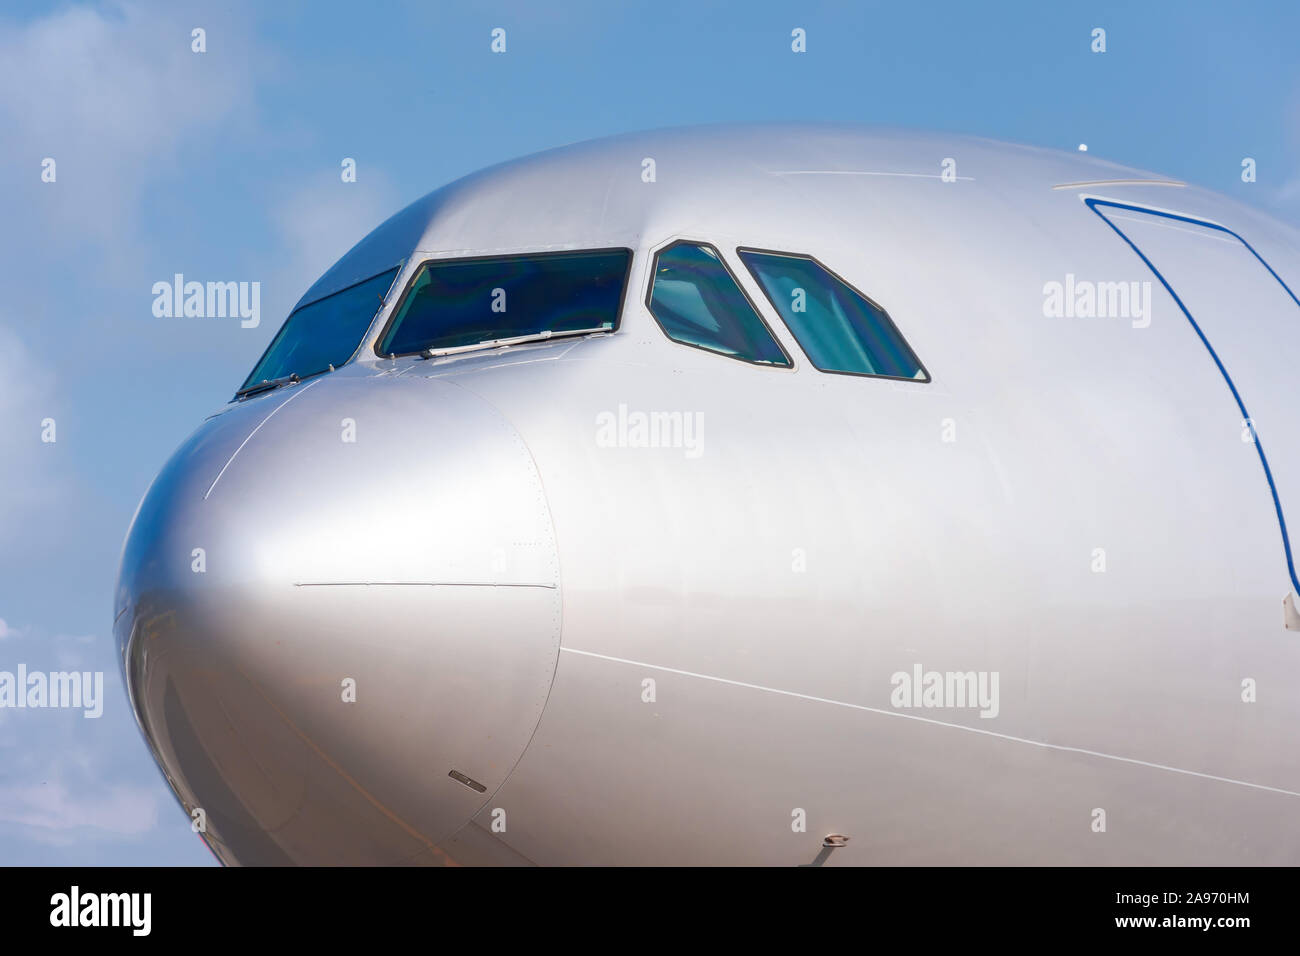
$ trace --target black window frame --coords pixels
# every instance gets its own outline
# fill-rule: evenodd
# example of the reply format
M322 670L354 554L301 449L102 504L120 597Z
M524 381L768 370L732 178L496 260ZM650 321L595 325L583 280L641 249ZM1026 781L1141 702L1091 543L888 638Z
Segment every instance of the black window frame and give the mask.
M737 246L735 250L737 257L768 303L806 357L810 365L820 373L923 384L932 384L934 380L932 375L887 309L814 255L749 246ZM764 284L742 256L744 252L806 260L811 262L868 303L881 314L910 354L925 377L921 378L821 368L813 359L795 332L784 319L780 309L772 299Z
M425 349L399 353L387 353L379 351L379 345L385 340L408 298L413 292L415 283L424 268L433 264L454 263L458 264L494 261L506 261L525 257L542 258L620 252L628 253L614 325L603 333L611 334L620 330L627 301L627 295L636 255L635 249L624 246L606 246L591 248L584 247L570 249L524 250L501 254L458 256L433 256L420 260L411 272L400 297L396 301L384 325L373 339L372 350L377 357L383 359L392 359L422 355Z
M761 311L732 270L718 247L708 241L688 238L677 238L654 252L648 279L644 302L646 309L666 339L674 344L694 349L719 357L762 368L787 371L794 371L796 367L795 357L788 351L775 331L763 316ZM658 260L662 254L680 245L698 246L712 250L717 260L748 304L788 364L780 365L756 361L736 355L731 355L700 345L680 341L669 334L654 312L651 304L657 273Z

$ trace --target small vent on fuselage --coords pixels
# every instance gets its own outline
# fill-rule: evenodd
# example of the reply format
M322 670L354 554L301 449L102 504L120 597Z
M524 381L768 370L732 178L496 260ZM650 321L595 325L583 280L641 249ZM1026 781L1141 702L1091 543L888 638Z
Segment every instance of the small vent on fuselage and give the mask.
M477 792L482 793L486 791L486 786L458 771L453 769L447 775Z

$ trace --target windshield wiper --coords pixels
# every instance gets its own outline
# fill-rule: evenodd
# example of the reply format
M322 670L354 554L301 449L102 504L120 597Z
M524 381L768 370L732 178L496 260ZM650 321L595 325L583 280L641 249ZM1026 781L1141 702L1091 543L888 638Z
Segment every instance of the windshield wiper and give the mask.
M275 389L284 385L295 384L302 380L298 373L290 373L289 375L269 380L264 380L258 383L246 386L236 391L235 400Z
M578 336L599 333L611 333L614 329L603 327L555 331L549 330L518 336L488 340L468 345L436 349L427 348L418 353L425 359L471 351L488 349L549 340L553 338Z

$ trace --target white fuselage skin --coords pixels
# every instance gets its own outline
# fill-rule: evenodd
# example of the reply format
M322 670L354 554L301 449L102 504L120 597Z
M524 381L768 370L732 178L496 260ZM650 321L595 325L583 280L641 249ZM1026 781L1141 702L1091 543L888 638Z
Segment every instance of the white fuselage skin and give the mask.
M130 692L151 747L188 812L204 809L207 842L224 863L847 864L1300 864L1300 633L1285 629L1283 600L1294 588L1273 495L1300 529L1299 308L1283 287L1300 288L1298 233L1235 201L1092 158L962 138L807 125L666 131L580 144L493 168L431 194L377 229L316 284L306 302L403 262L400 276L352 362L334 372L229 405L179 450L143 501L126 545L116 611ZM611 247L635 250L617 332L436 358L380 358L373 349L401 291L424 259ZM933 379L914 383L817 371L736 254L738 245L814 256L886 309ZM645 306L654 252L682 238L713 244L791 357L792 370L753 365L669 341ZM1216 349L1267 450L1272 487L1223 371L1167 288L1110 223L1147 254ZM1076 295L1082 284L1127 283L1136 293L1123 315L1099 315ZM1214 222L1237 232L1278 275L1211 228L1130 209L1086 205L1087 196ZM636 428L650 419L683 431L651 443ZM339 441L343 419L354 421L356 442Z

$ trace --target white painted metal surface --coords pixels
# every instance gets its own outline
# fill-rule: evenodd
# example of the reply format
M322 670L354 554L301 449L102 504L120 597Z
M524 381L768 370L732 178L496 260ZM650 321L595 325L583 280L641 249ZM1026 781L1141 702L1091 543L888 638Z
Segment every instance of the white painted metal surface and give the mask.
M1297 233L1231 200L1094 158L956 137L808 125L657 131L568 147L492 168L429 195L366 237L306 294L305 303L402 262L399 291L424 258L626 246L636 251L620 329L612 334L436 357L383 359L373 349L397 297L391 295L350 364L334 372L235 404L202 425L151 487L128 537L115 611L132 697L152 748L185 806L206 809L209 846L228 863L1300 863L1300 635L1284 629L1283 598L1293 589L1270 487L1225 380L1163 284L1081 194L1215 221L1242 235L1292 289L1300 288ZM1294 433L1300 308L1230 249L1140 212L1122 223L1232 354L1234 385L1269 418L1259 432L1277 463L1281 510L1300 528ZM934 379L927 383L826 375L813 368L734 252L741 245L812 255L885 307ZM796 366L761 368L669 342L644 306L654 252L681 237L716 245ZM1045 286L1069 282L1152 284L1148 316L1045 316ZM997 675L997 708L898 706L896 675L932 671ZM701 424L699 449L611 447L597 439L602 414L689 413ZM339 442L341 419L356 421L357 442ZM192 549L205 548L206 572L192 572ZM356 703L340 700L344 679L356 680ZM956 181L939 177L944 159L956 159ZM655 159L656 181L642 181L643 158ZM823 853L829 833L850 839Z

